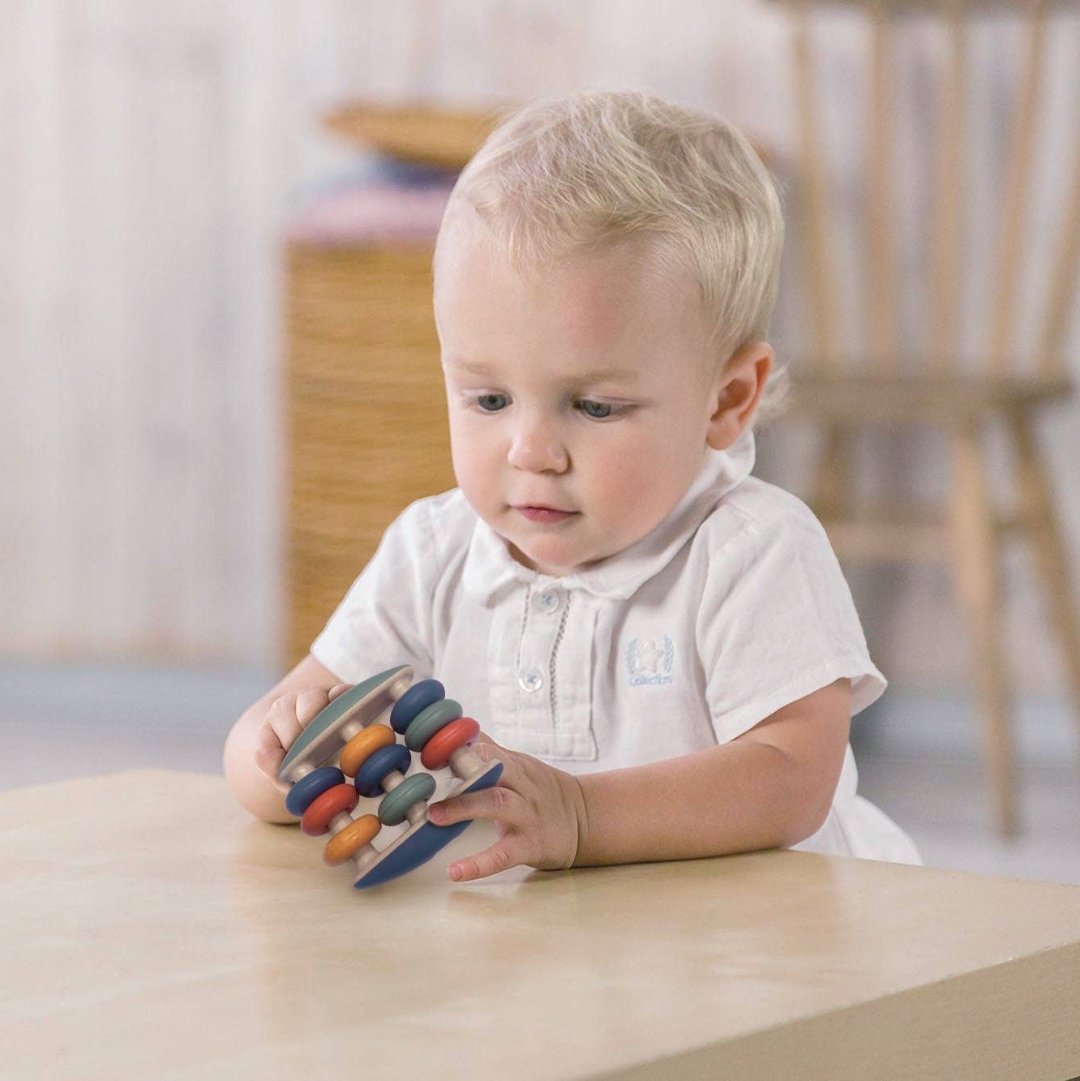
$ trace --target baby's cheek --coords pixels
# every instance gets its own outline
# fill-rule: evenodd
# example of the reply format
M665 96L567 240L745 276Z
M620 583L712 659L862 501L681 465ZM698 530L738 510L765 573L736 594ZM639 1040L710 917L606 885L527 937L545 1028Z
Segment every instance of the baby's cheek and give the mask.
M662 463L647 451L637 447L629 450L614 460L605 461L595 477L596 500L604 515L623 537L638 540L654 528L677 501L680 494L674 481L668 477Z

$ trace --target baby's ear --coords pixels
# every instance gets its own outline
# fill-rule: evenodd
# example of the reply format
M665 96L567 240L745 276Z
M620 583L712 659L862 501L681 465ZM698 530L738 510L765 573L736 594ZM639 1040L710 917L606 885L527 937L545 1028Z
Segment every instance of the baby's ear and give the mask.
M707 443L714 450L724 450L731 446L750 424L759 402L774 361L774 350L767 342L758 341L747 344L735 352L724 365L718 377L714 394L715 407L710 419L707 434Z

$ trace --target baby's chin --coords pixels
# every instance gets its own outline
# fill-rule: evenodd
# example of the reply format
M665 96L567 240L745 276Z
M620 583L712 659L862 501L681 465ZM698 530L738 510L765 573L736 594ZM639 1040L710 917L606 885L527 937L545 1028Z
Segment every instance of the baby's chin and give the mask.
M511 556L523 566L547 577L562 578L593 568L601 564L614 553L606 553L582 559L565 557L553 552L549 553L533 547L523 547L504 536Z

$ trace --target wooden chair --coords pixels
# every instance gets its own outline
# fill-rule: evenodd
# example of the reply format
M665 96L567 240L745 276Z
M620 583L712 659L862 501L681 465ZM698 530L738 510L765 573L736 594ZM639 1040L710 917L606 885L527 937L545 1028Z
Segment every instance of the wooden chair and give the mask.
M818 92L821 72L814 21L826 4L817 0L785 0L794 24L794 98L801 143L796 231L813 354L792 364L793 409L821 423L824 441L811 500L841 558L895 561L942 560L949 562L970 629L976 703L985 723L985 763L1002 835L1015 835L1018 823L1009 706L1009 680L1003 642L1000 550L1003 539L1017 536L1030 543L1064 654L1070 690L1080 718L1080 631L1051 487L1035 433L1041 408L1065 400L1072 390L1065 359L1067 324L1073 314L1080 247L1080 125L1060 130L1075 163L1058 216L1057 247L1041 312L1018 327L1020 271L1024 266L1034 175L1034 139L1044 95L1046 42L1060 9L1078 4L976 0L840 0L830 6L862 10L869 49L866 103L854 98L865 137L860 279L865 347L851 349L838 302L836 241ZM960 339L962 283L971 276L961 210L976 178L969 165L972 68L971 23L983 17L1024 21L1027 46L1017 84L1007 91L1012 110L1007 167L999 179L1001 194L991 301L984 320L985 342ZM913 29L941 46L940 117L925 130L935 133L933 203L927 258L927 347L911 348L911 319L901 326L893 100L897 40ZM951 459L951 481L945 506L928 518L922 505L862 505L852 495L853 432L877 425L932 426L944 432ZM992 498L985 436L993 424L1010 439L1017 467L1018 506L1003 515ZM1017 355L1018 329L1029 343L1026 356Z

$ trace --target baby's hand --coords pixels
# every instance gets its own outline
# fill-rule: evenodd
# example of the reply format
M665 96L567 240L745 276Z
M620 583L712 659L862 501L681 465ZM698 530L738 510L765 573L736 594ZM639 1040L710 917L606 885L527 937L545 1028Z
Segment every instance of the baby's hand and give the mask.
M467 881L488 876L520 864L543 869L566 869L574 863L585 824L584 798L576 778L524 754L505 750L481 735L472 748L484 763L498 757L503 763L504 771L496 787L450 798L429 808L429 820L440 826L478 818L492 819L498 827L500 838L496 844L473 856L454 862L447 871L454 881Z
M277 784L277 771L287 751L305 726L331 701L353 685L338 684L328 688L318 687L308 688L285 694L273 701L260 728L255 745L255 764Z

